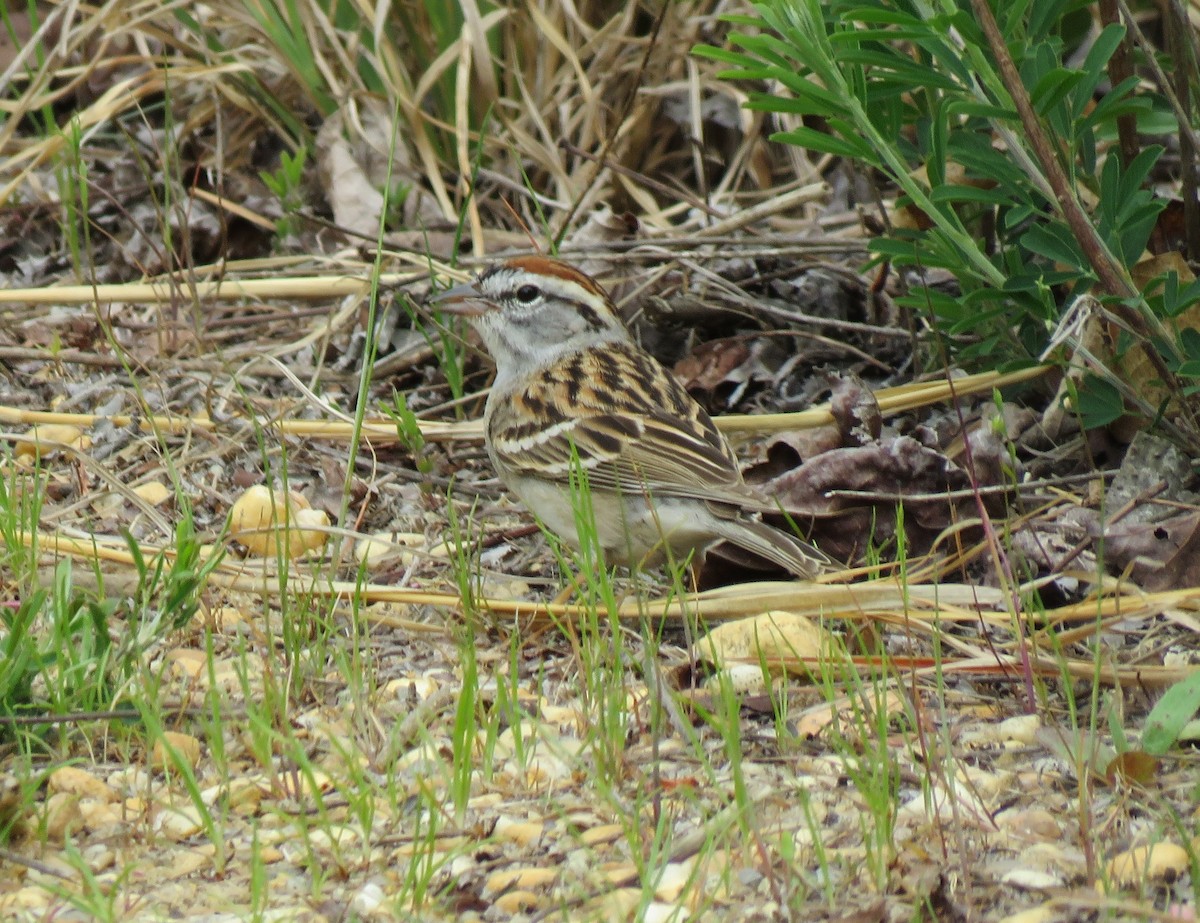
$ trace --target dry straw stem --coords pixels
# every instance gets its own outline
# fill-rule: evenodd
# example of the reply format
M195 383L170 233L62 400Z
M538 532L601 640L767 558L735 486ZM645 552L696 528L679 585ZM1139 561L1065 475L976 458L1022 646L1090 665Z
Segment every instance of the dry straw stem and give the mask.
M930 637L936 632L962 654L956 659L893 658L892 663L920 674L940 670L1020 676L1019 643L1025 646L1034 669L1045 675L1061 675L1064 670L1074 677L1110 683L1135 683L1157 687L1177 682L1195 671L1189 667L1116 667L1086 659L1072 659L1050 649L1049 641L1037 634L1026 640L983 646L939 631L944 622L984 623L994 630L1006 630L1012 625L1012 614L1000 610L1005 598L997 589L956 585L903 584L890 578L853 584L753 583L666 599L629 599L619 606L618 617L635 624L648 619L718 621L780 609L824 620L882 622ZM330 580L291 567L284 580L272 559L233 560L227 557L211 572L208 585L274 599L282 595L285 586L318 597L450 609L462 607L457 593ZM1053 625L1079 624L1077 631L1090 636L1106 624L1132 618L1151 618L1165 612L1200 607L1200 587L1152 594L1118 588L1110 594L1053 610ZM133 568L135 561L127 546L110 536L83 538L44 533L22 533L23 542L49 556L67 556ZM550 623L584 616L586 607L505 599L475 598L473 607L532 623ZM360 610L363 620L425 633L443 630L443 626ZM175 555L172 548L142 547L144 559ZM1019 617L1042 619L1041 613L1021 613ZM220 551L210 546L202 554L207 557ZM867 664L871 658L854 658L855 663ZM809 661L796 657L792 668Z
M985 372L954 379L910 384L880 390L875 395L884 414L899 413L931 404L1021 383L1042 376L1051 366L1038 366L1012 373ZM192 430L215 431L220 427L230 429L229 421L220 423L203 417L114 415L109 417L91 414L57 413L0 406L0 424L15 425L71 424L85 429L105 420L116 427L138 426L141 431L168 434L186 433ZM817 427L835 422L828 409L823 406L806 411L782 414L750 415L726 415L716 418L717 427L728 434L771 433ZM350 422L294 420L259 420L256 424L284 435L349 440L356 430ZM483 439L482 421L473 420L457 423L420 421L423 438L436 443ZM364 441L378 445L395 443L400 439L396 425L389 421L364 421L359 434Z
M0 290L0 303L61 304L146 303L159 304L173 302L182 288L197 299L329 299L355 295L368 296L371 289L371 281L353 276L304 277L237 280L233 279L207 280L182 279L142 283L86 285ZM385 274L380 277L380 287L400 285L412 281L412 274Z

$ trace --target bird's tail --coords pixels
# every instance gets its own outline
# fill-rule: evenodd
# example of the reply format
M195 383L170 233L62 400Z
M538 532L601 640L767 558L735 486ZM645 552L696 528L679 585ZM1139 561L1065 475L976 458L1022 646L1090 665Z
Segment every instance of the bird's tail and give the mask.
M803 579L810 579L832 568L833 562L817 548L765 523L753 519L741 518L722 522L722 538L739 547L774 563Z

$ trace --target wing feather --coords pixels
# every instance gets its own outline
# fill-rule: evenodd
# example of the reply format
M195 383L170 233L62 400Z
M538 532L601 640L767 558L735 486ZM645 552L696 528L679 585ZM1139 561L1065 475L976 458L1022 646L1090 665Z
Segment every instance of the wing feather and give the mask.
M568 484L575 463L587 471L592 489L647 492L653 497L693 498L723 503L764 506L764 501L743 483L735 454L710 417L667 371L633 344L609 343L600 351L586 351L562 358L531 386L488 402L489 443L494 462L502 476L533 477Z

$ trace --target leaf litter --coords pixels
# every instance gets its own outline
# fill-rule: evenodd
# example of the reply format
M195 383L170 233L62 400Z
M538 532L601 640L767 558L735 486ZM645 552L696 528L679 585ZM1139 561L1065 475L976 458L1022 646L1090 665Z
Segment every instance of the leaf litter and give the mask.
M647 344L714 410L779 414L831 399L820 431L796 414L744 451L786 513L854 566L813 587L768 582L713 554L694 597L656 575L622 583L605 626L588 625L586 598L549 605L563 578L553 553L488 471L473 422L489 371L465 342L459 394L407 313L458 255L453 199L425 130L394 139L373 104L347 104L323 122L294 234L274 253L275 200L251 164L277 165L269 145L230 146L226 187L166 157L178 137L138 107L170 86L172 106L194 113L192 143L212 147L198 113L222 113L231 142L276 119L214 63L165 79L148 65L91 66L87 88L63 105L86 127L122 125L127 145L82 144L94 185L123 190L92 202L88 282L123 286L55 303L56 286L77 283L47 190L56 142L18 131L5 140L5 231L0 341L10 453L2 470L9 500L37 492L38 582L48 585L71 558L79 592L117 601L105 630L116 640L145 631L136 559L169 561L181 496L201 536L201 560L220 554L187 625L147 636L140 654L153 691L114 696L112 713L45 715L46 753L0 749L1 906L12 919L85 918L101 905L137 920L173 916L390 919L394 916L565 919L778 918L788 912L893 920L932 905L965 919L1039 908L1070 915L1123 899L1139 913L1187 894L1188 849L1137 803L1142 790L1185 820L1194 812L1188 757L1177 752L1148 767L1128 743L1163 687L1196 668L1193 498L1161 445L1126 453L1039 417L1048 396L1014 388L999 400L909 380L912 333L875 281L860 277L866 238L843 189L776 189L781 155L765 143L761 115L738 109L711 74L670 70L711 27L703 17L661 23L661 60L618 40L647 27L627 10L600 33L571 9L535 15L565 41L548 43L546 74L516 76L528 111L502 111L496 138L525 156L525 188L500 154L468 204L468 247L477 257L524 246L548 208L567 257L602 277ZM398 141L407 196L384 269L404 350L371 383L360 452L346 455L367 336L368 288L337 285L369 278L382 199L378 169ZM296 509L322 514L302 554L229 543L222 529L238 498L262 486L287 502L257 522L259 535ZM376 410L399 392L428 435L415 449ZM427 80L487 62L487 43L463 43ZM244 69L263 40L219 3L213 13L245 46ZM703 628L722 622L742 640L713 665ZM175 22L158 36L183 62L202 52ZM62 15L63 54L87 56L81 26ZM1070 714L1092 699L1104 721L1070 732ZM281 70L270 75L284 105L307 108ZM1020 554L1029 578L1013 586L1002 557ZM217 298L205 287L216 280L259 286ZM620 127L623 141L595 159L596 141ZM20 606L28 587L5 580L5 603ZM691 189L678 184L680 150L689 154ZM679 143L699 123L706 148ZM395 554L352 552L381 539ZM626 101L603 117L594 98ZM875 399L893 385L904 408ZM725 424L754 432L761 416ZM1037 679L1037 715L1024 692Z

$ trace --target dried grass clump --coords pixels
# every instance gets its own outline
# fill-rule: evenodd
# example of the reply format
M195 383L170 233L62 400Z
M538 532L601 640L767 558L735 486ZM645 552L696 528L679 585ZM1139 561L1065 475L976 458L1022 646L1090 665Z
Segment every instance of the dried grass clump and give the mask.
M217 2L192 11L152 4L55 7L18 54L1 64L12 89L5 104L9 117L0 131L0 204L42 198L44 181L37 173L68 145L79 142L84 160L103 156L94 146L101 135L119 147L136 137L151 168L168 166L161 131L167 126L186 158L177 173L200 186L222 188L241 173L246 180L275 165L279 151L313 142L317 130L336 114L338 130L354 144L381 148L374 119L395 120L394 176L428 195L442 221L453 226L468 205L474 232L480 228L547 229L557 238L601 202L669 222L692 206L708 207L746 189L768 188L775 178L773 155L762 141L761 116L739 109L739 90L714 78L717 65L688 56L695 43L718 40L725 3L663 4L656 15L634 3L533 4L487 12L470 2L448 12L412 2L378 7L299 4L260 3Z

